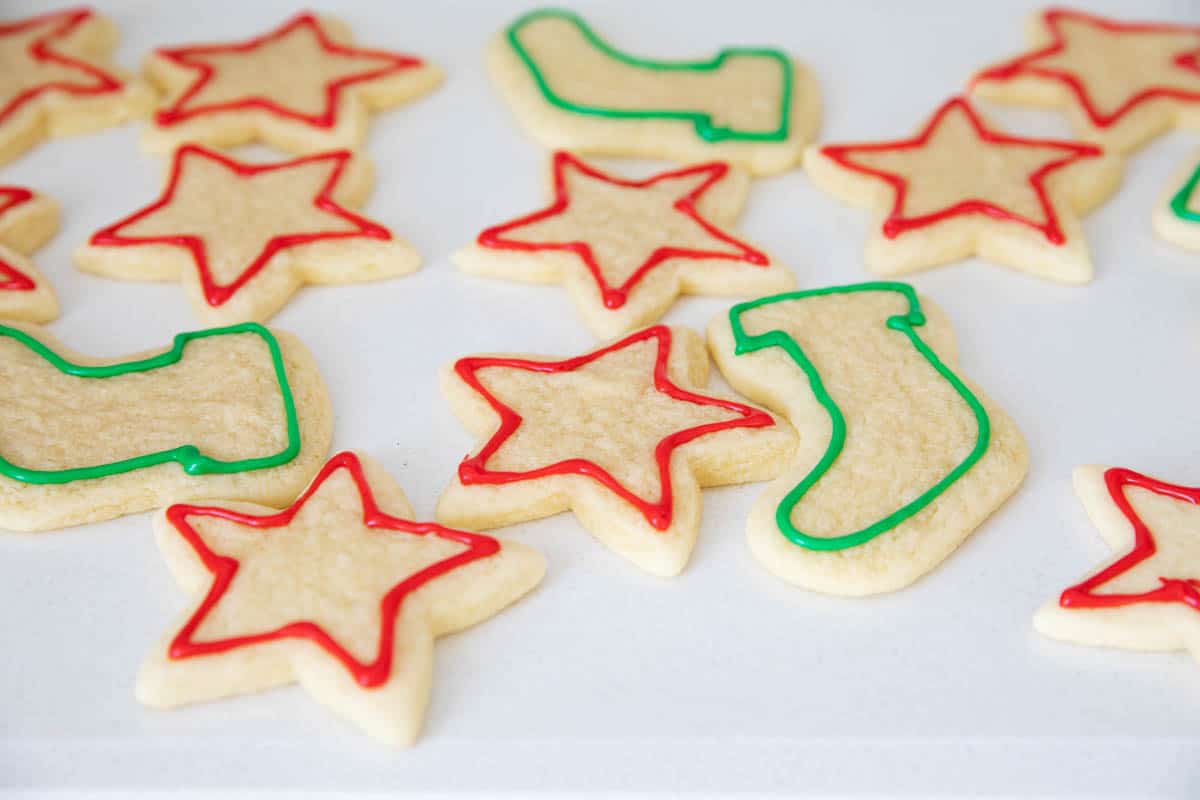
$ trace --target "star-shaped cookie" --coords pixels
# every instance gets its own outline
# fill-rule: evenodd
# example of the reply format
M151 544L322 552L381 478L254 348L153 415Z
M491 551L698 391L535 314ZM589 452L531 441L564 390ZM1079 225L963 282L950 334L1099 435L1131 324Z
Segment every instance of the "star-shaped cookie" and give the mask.
M294 503L281 511L244 503L170 506L156 518L157 542L171 572L194 600L180 622L145 659L136 682L137 699L154 707L169 707L249 693L297 682L319 701L382 741L398 746L409 746L418 735L430 691L434 637L461 630L492 616L534 588L544 575L545 559L524 546L431 523L411 521L414 513L400 488L382 467L360 453L344 452L333 457Z
M1047 636L1081 644L1139 650L1188 650L1200 660L1200 488L1171 484L1128 469L1087 466L1075 469L1074 488L1094 524L1116 555L1114 559L1040 609L1033 618L1036 629Z
M156 49L146 60L146 75L167 94L142 140L147 148L161 153L190 140L225 147L259 140L289 152L304 153L333 148L357 148L366 137L369 112L396 106L434 88L441 80L441 70L415 57L401 53L355 47L349 29L337 19L302 12L268 33L238 42Z
M1054 8L1033 14L1028 25L1029 52L976 74L971 83L972 91L981 98L1003 102L1042 106L1065 106L1072 125L1081 136L1121 154L1132 151L1174 126L1200 128L1200 26L1120 21L1068 9Z
M689 329L658 325L589 353L560 361L524 356L483 355L460 359L443 371L442 388L451 408L481 443L462 463L438 504L437 517L443 523L473 528L490 528L573 510L585 528L606 545L650 573L665 576L678 574L688 561L700 524L701 487L769 479L783 468L795 445L795 432L760 409L728 399L699 393L708 373L708 358L701 338Z
M472 274L538 283L562 281L588 327L601 339L617 336L658 319L681 293L720 295L752 295L793 286L793 274L761 251L740 240L729 228L743 208L748 188L748 176L725 163L715 162L675 169L636 180L608 174L564 151L552 156L549 169L551 204L543 209L484 230L471 245L456 253L454 260L461 269Z
M193 144L176 150L164 190L158 200L94 234L75 254L76 265L84 271L127 280L182 280L200 318L212 324L267 319L278 311L302 285L361 282L413 272L420 265L417 253L386 228L349 210L362 205L370 189L373 173L364 158L343 150L316 154L282 162L247 163Z
M1117 188L1121 175L1120 160L1105 156L1100 147L1080 142L1027 138L1005 134L988 125L965 99L954 97L942 105L915 136L903 140L815 146L805 152L804 167L818 186L852 204L873 210L865 256L868 267L880 275L899 275L974 255L1046 279L1076 284L1091 280L1093 269L1077 216L1100 204Z
M26 256L46 242L58 229L58 207L52 200L22 187L0 185L0 319L42 322L54 319L59 312L54 293L40 272Z
M1200 154L1186 162L1172 178L1152 214L1153 228L1162 238L1179 246L1194 250L1200 250Z
M144 84L127 78L110 64L109 55L116 45L117 31L110 21L86 7L52 12L16 21L0 21L0 164L9 161L49 136L60 136L87 132L114 125L147 112L153 103L153 94Z

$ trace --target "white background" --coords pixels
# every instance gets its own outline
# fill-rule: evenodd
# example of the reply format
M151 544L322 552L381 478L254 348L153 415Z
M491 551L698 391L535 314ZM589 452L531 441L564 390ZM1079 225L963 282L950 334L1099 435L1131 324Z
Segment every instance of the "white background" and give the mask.
M1200 257L1155 239L1149 224L1151 205L1200 137L1176 132L1130 158L1121 192L1084 222L1098 277L1087 288L1062 288L973 260L916 275L914 285L948 310L961 340L961 368L1017 420L1033 451L1025 488L936 572L900 594L855 600L819 596L781 584L752 560L743 541L743 520L760 486L707 491L700 539L687 572L672 581L648 577L594 543L569 514L503 532L545 552L551 568L540 590L497 618L439 643L433 696L423 736L409 752L386 750L293 688L168 713L142 709L133 698L134 671L183 604L155 549L147 514L63 532L0 536L0 787L135 790L262 788L443 792L476 791L804 792L816 795L1200 796L1200 668L1187 654L1141 654L1076 647L1041 638L1030 629L1031 611L1109 555L1070 491L1070 468L1085 461L1124 465L1184 484L1200 484ZM379 182L365 212L416 244L426 265L414 276L374 285L304 290L273 322L301 335L317 357L336 409L335 448L362 447L390 468L424 517L471 442L437 395L435 369L451 357L490 350L575 354L595 344L561 290L462 277L447 258L485 226L540 207L544 153L521 132L485 79L481 48L525 3L346 3L336 7L365 45L414 52L446 68L448 81L427 99L376 118L368 144ZM692 2L574 4L615 45L656 57L700 57L729 44L776 44L810 62L824 97L823 140L855 140L907 136L978 67L1022 50L1025 3ZM164 346L176 332L199 327L178 284L134 284L89 277L72 269L69 253L93 231L155 198L164 163L139 151L134 126L48 144L0 170L0 181L29 185L62 203L63 229L35 258L58 292L64 314L51 329L73 347L103 357ZM741 231L795 270L801 288L859 281L866 215L818 192L799 171L755 182ZM295 9L289 2L98 3L121 27L120 62L133 67L151 46L240 38L267 30ZM1195 0L1098 4L1121 15L1198 22ZM997 109L993 117L1024 133L1068 135L1055 114ZM686 298L665 319L700 328L729 301ZM45 9L37 0L2 0L3 17Z

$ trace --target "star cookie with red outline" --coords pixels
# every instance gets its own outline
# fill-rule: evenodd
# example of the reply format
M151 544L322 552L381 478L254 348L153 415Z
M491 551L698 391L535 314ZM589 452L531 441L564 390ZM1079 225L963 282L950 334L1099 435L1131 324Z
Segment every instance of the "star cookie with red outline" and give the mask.
M530 356L481 355L459 359L442 372L442 390L452 410L481 443L458 467L457 474L438 502L437 517L442 523L481 530L548 516L570 509L597 539L644 570L663 577L680 573L686 564L700 529L701 487L771 479L784 469L796 443L793 429L759 408L702 392L710 368L703 340L690 329L657 325L586 354L560 361Z
M27 256L51 238L58 229L58 206L51 199L21 187L0 184L0 319L34 322L47 322L58 316L58 305L53 291L41 273Z
M0 142L0 163L6 163L49 136L55 137L88 132L115 125L148 112L153 102L153 93L146 86L113 67L109 58L118 41L115 26L106 18L85 7L52 12L18 20L0 21Z
M790 288L795 282L790 272L758 249L742 241L728 230L745 205L749 177L725 162L713 162L670 170L641 179L628 179L607 173L561 150L550 159L550 206L481 232L474 243L455 254L455 263L466 273L534 283L562 282L588 327L600 338L611 338L658 320L681 293L750 296Z
M402 490L381 466L364 455L347 451L332 457L299 498L282 512L244 502L170 506L154 520L159 547L178 584L194 598L178 625L148 654L137 677L136 692L141 703L165 708L249 693L297 682L320 702L387 744L406 747L417 738L431 686L434 638L461 630L491 617L533 589L545 573L543 556L521 545L413 519L413 511Z
M1078 467L1074 474L1074 490L1115 557L1079 583L1068 588L1034 615L1034 625L1041 634L1073 643L1147 651L1188 650L1200 661L1200 487L1179 486L1124 468Z
M1122 170L1120 159L1106 156L1099 146L1081 142L1029 138L1006 134L988 124L965 99L955 96L939 107L916 135L902 140L814 146L805 153L804 166L816 185L843 200L873 211L865 253L866 266L879 275L898 275L974 256L1049 280L1072 284L1087 283L1094 273L1078 217L1104 201L1118 186Z
M211 324L266 320L279 310L302 285L363 282L410 273L419 267L419 254L383 226L350 210L363 205L372 183L372 170L364 157L340 150L269 163L246 163L197 145L187 145L176 151L163 192L158 200L96 233L74 253L76 265L84 271L126 280L182 280L199 318Z
M978 73L971 81L971 92L985 99L1024 105L1065 107L1071 124L1080 136L1121 154L1132 151L1175 126L1200 129L1200 26L1141 22L1124 22L1069 9L1053 8L1036 13L1029 19L1027 39L1032 47L1027 53Z
M166 99L155 114L142 142L151 151L165 152L186 141L225 147L259 140L289 152L303 154L326 149L359 147L366 136L370 113L397 106L433 89L442 79L441 69L404 53L355 47L348 26L333 18L301 12L270 32L238 42L161 48L149 55L145 67L148 78L166 93Z

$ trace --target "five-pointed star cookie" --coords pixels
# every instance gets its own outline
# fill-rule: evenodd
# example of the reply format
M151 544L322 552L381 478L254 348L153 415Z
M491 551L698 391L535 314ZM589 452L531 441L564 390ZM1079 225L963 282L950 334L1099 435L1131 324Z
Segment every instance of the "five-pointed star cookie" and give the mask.
M332 148L357 148L366 136L369 112L393 107L433 89L441 80L441 70L418 58L400 53L354 47L348 27L334 19L303 12L266 34L236 43L199 45L155 50L145 63L148 77L168 94L142 139L149 150L166 151L187 140L225 146L260 140L290 152L303 153Z
M1088 466L1075 469L1074 488L1094 524L1117 557L1040 609L1033 618L1036 629L1047 636L1084 644L1140 650L1188 650L1200 660L1200 487L1176 486L1128 469Z
M982 71L972 79L972 92L985 99L1039 106L1066 106L1071 122L1080 135L1118 153L1131 151L1175 125L1200 129L1200 26L1118 21L1068 9L1051 9L1037 13L1029 20L1028 37L1032 50L1016 58Z
M258 164L242 162L193 144L176 151L163 194L155 202L94 234L74 255L78 268L89 272L129 280L182 280L200 317L211 324L270 318L304 283L321 284L358 282L405 274L417 269L420 256L383 226L348 210L364 203L373 176L365 159L344 150L322 153L287 161Z
M566 152L556 152L550 164L551 204L542 210L484 230L473 244L455 254L456 264L468 273L537 283L562 281L588 326L601 338L611 338L658 319L679 294L748 295L789 288L795 282L789 271L727 230L741 211L748 189L747 175L720 161L672 170L638 180L624 179L604 172Z
M58 229L58 207L52 200L21 187L0 185L0 319L42 322L54 319L59 312L54 293L40 272L26 256L46 242Z
M1200 250L1200 156L1193 156L1174 175L1152 213L1153 228L1162 238L1184 248Z
M402 491L381 466L362 455L346 451L333 457L294 504L281 511L243 503L169 506L155 521L159 546L178 583L195 598L180 624L149 654L138 675L136 695L146 705L169 707L252 692L297 681L316 699L383 741L402 747L412 743L419 731L430 689L434 637L467 628L497 613L535 587L544 573L544 558L524 546L431 523L411 521L413 512Z
M699 392L707 378L708 358L701 338L690 330L659 325L643 330L593 352L560 361L522 356L474 356L460 359L443 371L442 390L456 416L483 442L461 465L438 505L437 516L443 523L473 528L490 528L573 510L582 524L606 545L650 573L666 576L678 574L687 562L699 529L701 487L769 479L782 469L796 444L793 430L756 407Z
M1004 134L989 126L964 99L955 97L943 104L915 136L904 140L812 147L805 153L805 168L818 186L850 203L875 211L864 256L869 269L881 275L897 275L975 255L1041 277L1067 283L1085 283L1094 273L1077 216L1100 204L1117 187L1121 174L1120 160L1105 156L1100 148L1086 143L1027 138Z
M53 12L17 21L0 21L0 163L7 162L47 137L86 132L113 125L146 112L154 99L148 88L137 81L129 81L109 64L108 55L116 45L117 33L111 22L87 8Z

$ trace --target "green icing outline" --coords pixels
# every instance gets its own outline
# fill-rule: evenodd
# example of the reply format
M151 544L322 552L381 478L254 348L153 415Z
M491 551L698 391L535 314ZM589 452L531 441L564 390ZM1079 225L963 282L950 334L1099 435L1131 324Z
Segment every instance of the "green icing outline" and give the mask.
M1179 219L1186 222L1200 223L1200 213L1189 208L1188 203L1200 180L1200 162L1183 185L1172 197L1169 203L1170 210Z

